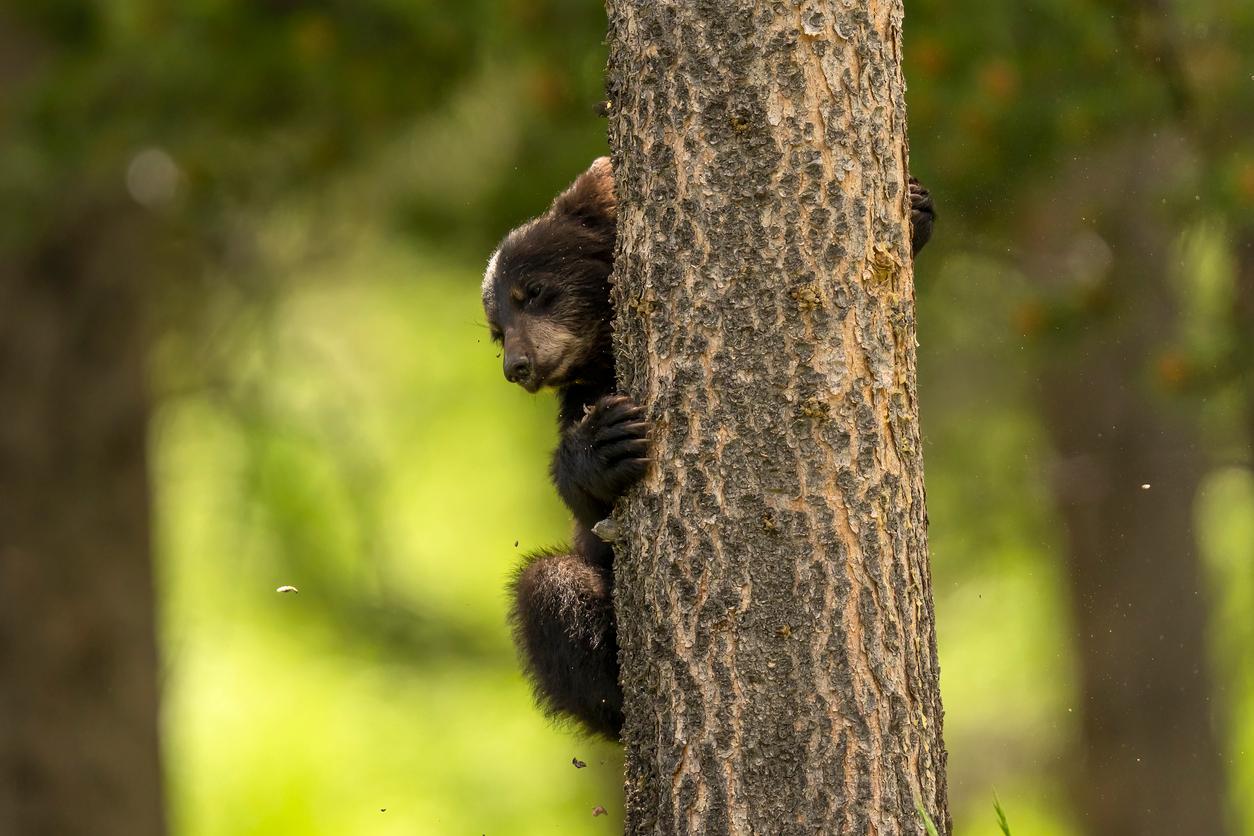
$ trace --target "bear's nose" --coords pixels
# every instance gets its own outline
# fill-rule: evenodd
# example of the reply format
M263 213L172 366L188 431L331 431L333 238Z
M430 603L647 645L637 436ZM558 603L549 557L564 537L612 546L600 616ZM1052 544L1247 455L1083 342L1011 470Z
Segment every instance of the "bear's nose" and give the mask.
M520 383L524 382L530 378L532 373L532 363L529 357L525 355L511 357L507 357L504 366L504 373L507 380L514 383Z

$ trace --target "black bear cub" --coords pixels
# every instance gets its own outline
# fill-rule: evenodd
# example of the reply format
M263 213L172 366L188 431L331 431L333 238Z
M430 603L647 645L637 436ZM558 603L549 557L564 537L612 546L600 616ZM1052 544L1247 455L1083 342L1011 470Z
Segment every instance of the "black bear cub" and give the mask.
M623 721L613 600L613 551L591 531L595 524L608 516L620 495L643 476L649 461L648 425L643 409L615 390L610 284L616 234L616 202L609 158L599 158L541 215L508 233L489 261L482 287L483 305L493 339L502 345L505 378L533 392L549 386L558 392L560 441L552 459L551 473L555 486L576 520L572 548L540 551L527 557L512 583L514 636L540 706L549 714L574 719L587 731L617 740ZM915 253L930 236L934 214L929 193L910 179Z

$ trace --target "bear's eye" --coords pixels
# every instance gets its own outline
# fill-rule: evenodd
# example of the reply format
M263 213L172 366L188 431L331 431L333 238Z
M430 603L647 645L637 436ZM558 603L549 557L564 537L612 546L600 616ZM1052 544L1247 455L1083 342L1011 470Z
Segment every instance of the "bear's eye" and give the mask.
M544 286L537 283L531 283L523 287L521 306L524 308L530 308L538 305L547 299L549 295L548 291Z
M503 333L498 328L490 326L490 337L493 342L500 343L503 341Z

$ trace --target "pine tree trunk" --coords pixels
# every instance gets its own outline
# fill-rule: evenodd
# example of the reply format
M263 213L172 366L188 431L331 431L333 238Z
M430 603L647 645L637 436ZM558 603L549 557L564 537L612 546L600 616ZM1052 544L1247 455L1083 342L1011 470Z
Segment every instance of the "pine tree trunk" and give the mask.
M620 209L615 293L620 384L651 412L657 467L620 506L624 533L615 586L627 711L627 834L922 834L921 804L944 832L949 828L915 377L915 324L908 213L906 124L900 61L901 2L776 4L609 0L611 133Z
M148 406L143 373L144 346L136 265L151 257L151 248L139 249L116 213L100 207L89 217L65 221L58 236L27 252L6 251L0 263L0 833L27 836L153 836L164 831L157 735L157 670L149 532L149 500L146 450Z

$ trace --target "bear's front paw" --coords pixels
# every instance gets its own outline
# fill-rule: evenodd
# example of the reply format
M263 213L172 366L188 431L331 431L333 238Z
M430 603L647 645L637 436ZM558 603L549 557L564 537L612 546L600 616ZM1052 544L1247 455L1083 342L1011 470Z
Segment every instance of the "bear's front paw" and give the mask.
M584 448L583 465L578 479L589 493L603 500L611 502L644 476L649 462L648 422L644 417L644 410L625 395L609 395L598 400L579 423L578 434Z
M931 237L933 225L936 217L933 201L929 191L919 183L915 177L909 177L909 192L913 233L912 249L916 254Z

